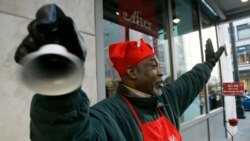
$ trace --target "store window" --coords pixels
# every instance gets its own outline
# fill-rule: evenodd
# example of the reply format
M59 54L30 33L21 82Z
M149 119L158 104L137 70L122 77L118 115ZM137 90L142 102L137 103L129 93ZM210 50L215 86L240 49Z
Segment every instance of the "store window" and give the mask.
M250 31L250 23L246 23L246 24L239 25L236 27L237 29L238 40L250 39L250 33L249 35Z
M172 3L173 23L174 45L173 49L174 53L174 59L176 67L175 66L176 70L175 71L178 78L180 76L191 69L195 64L200 63L202 62L200 41L199 30L199 24L198 11L196 5L193 1L173 0ZM204 114L205 112L205 106L204 91L201 91L198 96L185 112L181 118L181 122L185 122L193 119L200 115Z
M130 0L110 0L106 1L103 1L104 17L103 16L104 24L104 38L105 60L105 80L107 96L113 95L120 80L119 76L116 71L112 67L108 55L108 49L110 44L123 41L127 41L134 40L138 42L142 38L152 46L158 57L162 68L164 73L164 79L167 81L171 80L172 77L170 71L170 52L168 44L168 30L167 26L168 24L167 19L168 15L167 9L167 5L165 0L138 0L134 1Z
M105 85L106 91L106 95L109 96L110 96L116 92L116 88L120 80L120 78L116 70L112 68L112 66L109 59L108 54L109 45L112 43L121 42L121 41L125 41L125 36L124 36L120 33L125 33L125 27L120 25L113 22L107 21L109 20L104 20L104 42L105 60L105 81L106 87Z
M241 65L250 64L250 45L243 45L245 46L241 46L237 47L237 57L238 65Z
M209 80L207 84L208 88L208 93L207 91L208 98L208 102L209 108L208 108L210 111L218 108L223 106L223 98L221 86L221 80L219 67L219 63L217 63L215 67L214 67ZM214 47L214 51L217 51L218 49L217 43L216 28L214 21L211 18L204 14L202 14L202 35L203 51L204 57L205 55L205 47L206 41L209 37L212 41L213 47Z

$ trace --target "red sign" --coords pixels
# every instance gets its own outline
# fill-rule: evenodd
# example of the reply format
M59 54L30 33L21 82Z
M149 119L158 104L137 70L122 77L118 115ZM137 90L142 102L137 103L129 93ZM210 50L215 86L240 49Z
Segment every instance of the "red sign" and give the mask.
M223 94L226 96L242 96L244 92L244 83L240 82L236 82L232 83L223 83Z
M129 0L119 0L118 9L119 20L120 24L124 26L128 29L133 29L140 32L150 35L154 37L158 37L158 30L157 13L156 13L158 9L156 9L156 2L153 0L133 0L135 1Z

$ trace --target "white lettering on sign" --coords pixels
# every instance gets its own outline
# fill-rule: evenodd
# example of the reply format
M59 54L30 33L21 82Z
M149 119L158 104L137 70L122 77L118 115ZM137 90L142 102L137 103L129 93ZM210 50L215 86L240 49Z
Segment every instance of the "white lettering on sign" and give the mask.
M127 12L123 12L123 18L128 22L130 22L138 25L149 30L151 30L152 22L150 22L146 20L141 17L141 11L134 11L130 17L130 14L129 16Z
M240 82L235 82L231 83L223 83L223 94L226 95L231 96L233 95L242 96L244 92L244 83Z

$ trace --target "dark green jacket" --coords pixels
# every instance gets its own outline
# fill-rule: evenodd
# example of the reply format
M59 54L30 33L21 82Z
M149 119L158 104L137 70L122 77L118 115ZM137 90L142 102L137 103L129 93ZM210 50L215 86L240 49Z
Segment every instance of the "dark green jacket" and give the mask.
M121 85L118 88L118 94L99 102L93 106L89 108L89 101L85 93L79 89L76 91L66 95L53 97L49 97L38 95L38 94L33 97L31 108L31 122L30 127L31 131L30 135L32 141L98 141L96 140L105 141L142 141L142 136L137 123L131 111L121 98L120 94L131 95L130 91ZM158 108L162 111L173 124L179 129L179 118L196 97L208 80L213 66L207 62L198 64L190 71L184 74L171 84L164 86L162 90L163 94L161 96L148 98L128 98L136 110L142 122L145 122L153 120L159 117Z

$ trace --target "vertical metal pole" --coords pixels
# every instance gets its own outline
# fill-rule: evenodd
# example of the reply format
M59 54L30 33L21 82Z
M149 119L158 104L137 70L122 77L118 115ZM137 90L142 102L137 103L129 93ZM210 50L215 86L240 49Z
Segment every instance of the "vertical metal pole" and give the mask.
M104 43L104 39L103 32L104 34L103 23L103 0L97 0L99 1L94 1L95 5L95 20L96 38L96 70L97 75L96 79L97 85L97 95L98 101L105 99L107 94L105 86L105 60ZM105 93L106 91L106 95Z
M206 61L204 59L205 57L203 53L204 51L203 43L202 38L203 38L202 33L202 31L203 27L202 22L201 7L199 3L197 3L198 16L199 22L199 34L200 40L201 52L202 62ZM204 114L209 114L209 105L208 102L209 104L208 88L206 84L205 91L205 111L206 113ZM208 141L211 141L211 131L210 122L210 118L207 118L207 123L208 137Z
M170 67L171 71L170 69L171 75L171 80L175 80L177 75L176 76L176 72L173 70L176 70L174 61L174 54L175 56L173 49L174 51L174 42L173 27L173 21L172 23L173 19L172 2L171 0L167 0L166 5L167 3L167 17L168 25L167 23L168 28L167 32L168 38L169 53L170 57L169 56L170 62L171 67L170 65Z
M235 82L239 82L240 81L239 76L238 66L237 57L236 51L235 36L235 32L234 27L232 22L230 22L229 25L229 29L231 41L232 51L233 59L233 63L234 73L233 71L234 76L234 80ZM242 103L242 101L241 96L235 96L236 102L236 106L237 118L241 118L241 119L245 118L244 109Z

